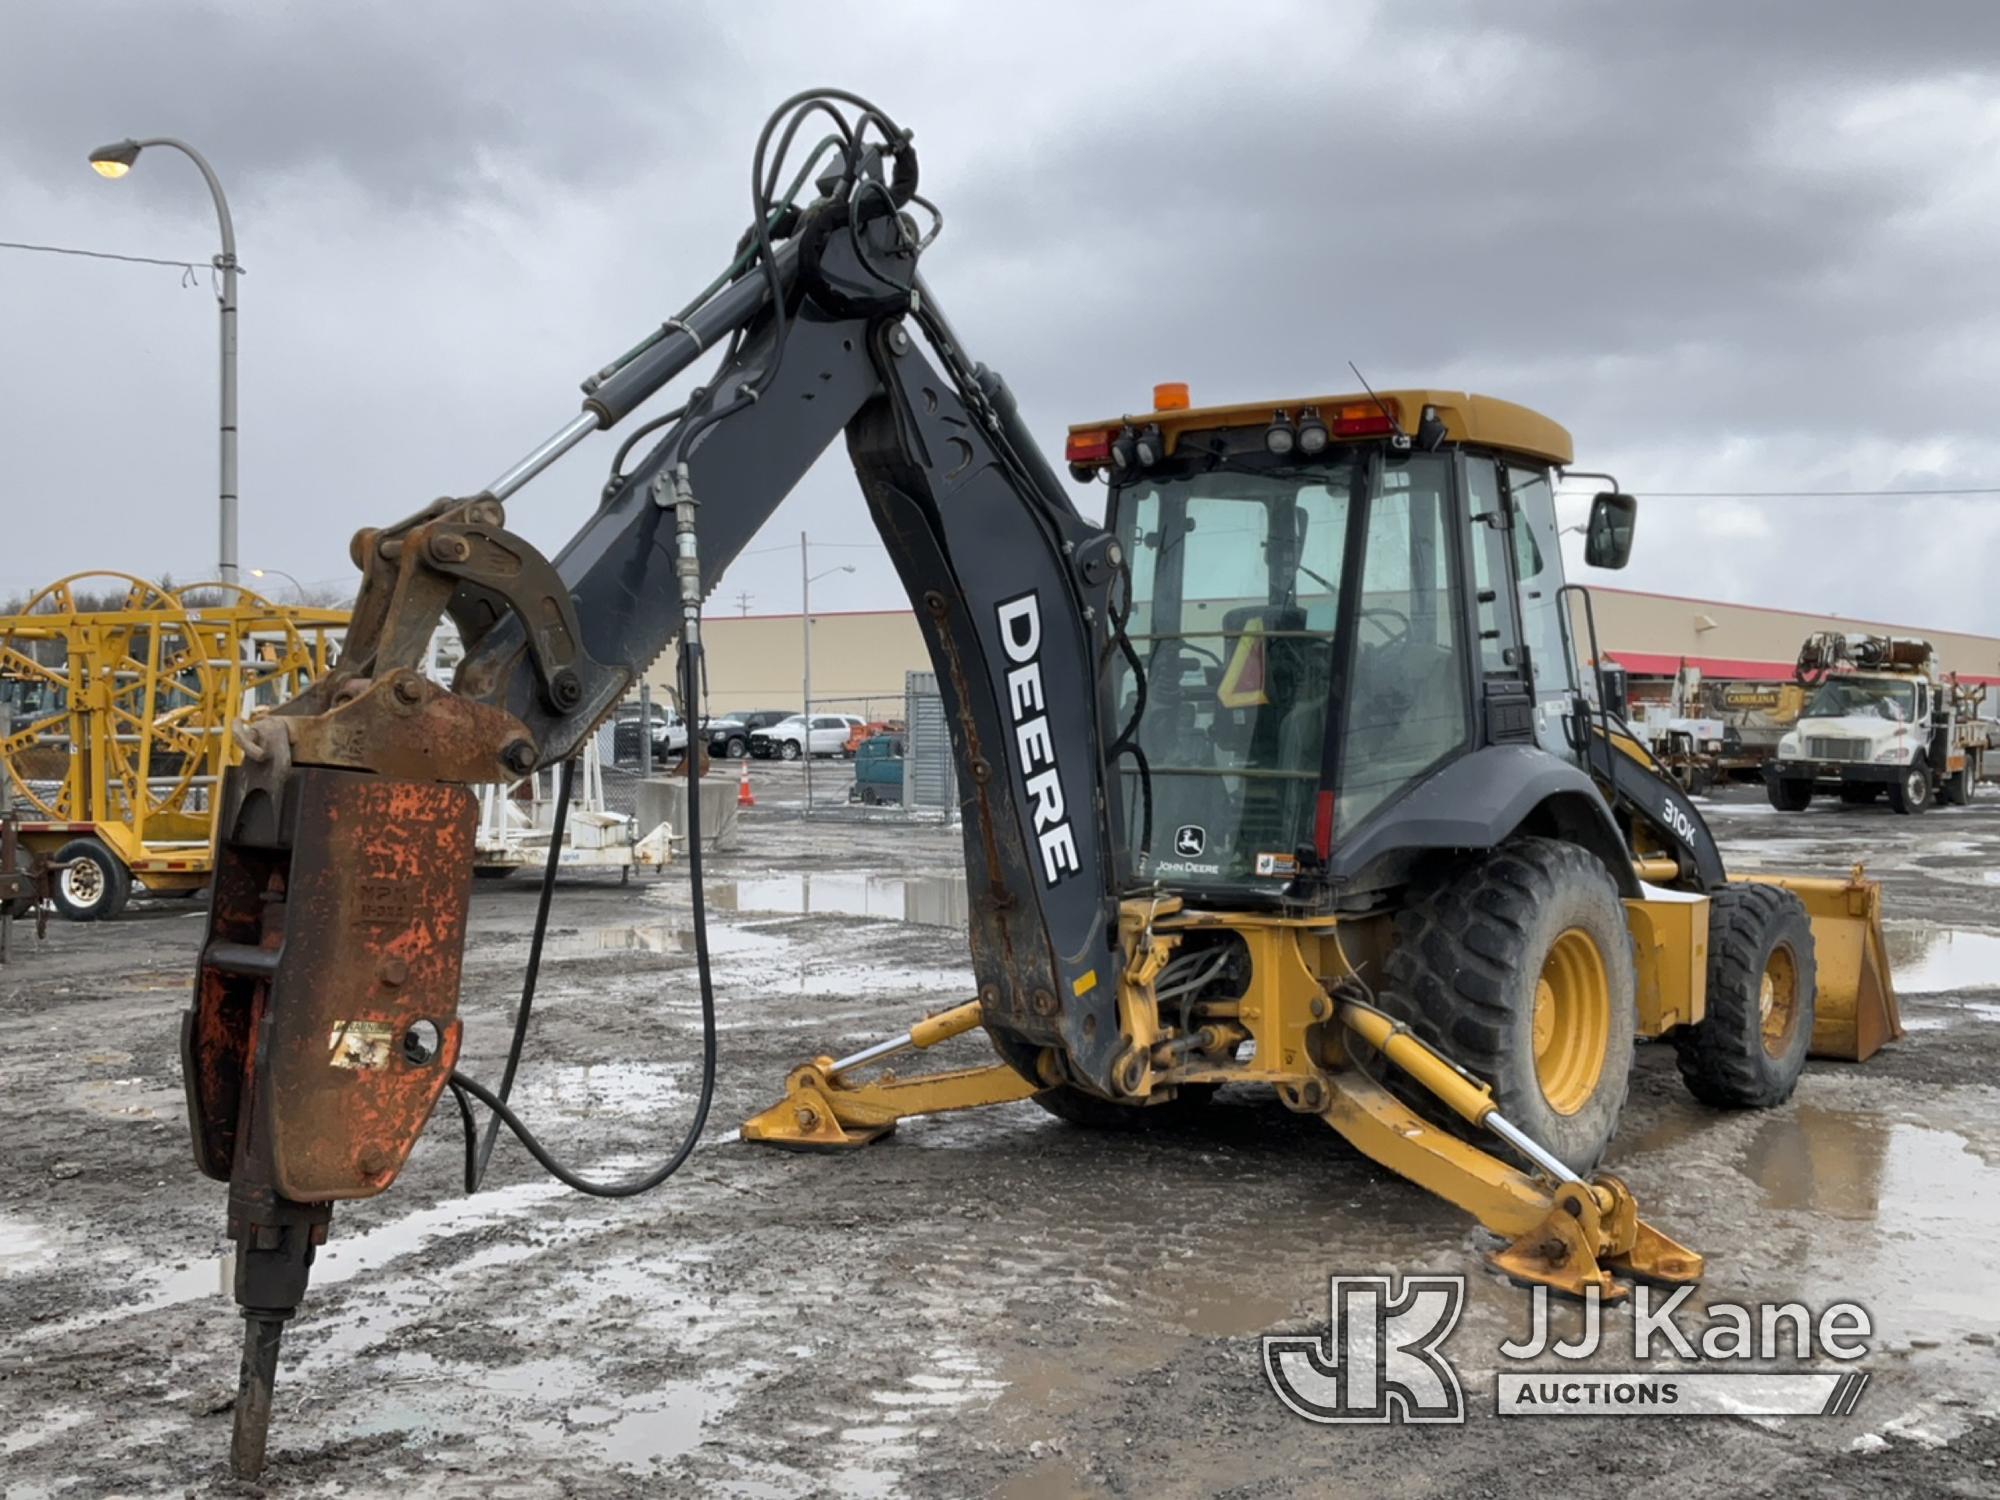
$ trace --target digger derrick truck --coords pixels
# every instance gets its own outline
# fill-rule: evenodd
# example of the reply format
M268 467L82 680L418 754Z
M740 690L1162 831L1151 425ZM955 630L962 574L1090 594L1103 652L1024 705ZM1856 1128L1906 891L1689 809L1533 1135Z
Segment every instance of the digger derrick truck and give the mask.
M1260 1084L1500 1235L1493 1262L1517 1279L1619 1297L1621 1276L1695 1280L1703 1259L1641 1221L1631 1191L1599 1167L1625 1095L1634 1037L1671 1037L1694 1094L1718 1106L1770 1105L1789 1096L1808 1052L1860 1059L1898 1032L1872 885L1859 879L1730 881L1700 815L1621 725L1579 691L1550 481L1573 457L1560 425L1505 401L1421 388L1199 408L1168 386L1144 413L1085 424L1068 435L1069 473L1105 496L1103 520L1081 513L1027 432L1004 381L966 354L919 269L930 237L912 139L866 102L829 90L788 101L758 143L750 232L718 282L586 384L582 412L485 488L354 538L361 583L345 656L312 690L246 727L246 762L224 781L214 903L183 1039L196 1162L225 1183L245 1341L233 1466L260 1469L280 1341L337 1203L390 1187L447 1086L464 1111L505 1098L455 1070L475 785L570 757L650 661L677 638L684 711L698 701L701 597L826 446L843 434L871 516L917 612L946 705L961 794L975 997L875 1047L795 1068L780 1102L743 1125L745 1140L831 1150L875 1140L908 1115L1027 1098L1077 1125L1113 1127L1198 1108L1223 1084ZM709 350L721 364L681 407L627 438L597 510L551 562L504 525L504 500L588 435L620 422ZM780 192L777 158L813 112L839 116L811 202ZM682 1160L704 1118L715 1053L695 828L688 840L708 1069L682 1155L615 1193L651 1186ZM982 1027L997 1057L987 1065L895 1076L876 1063ZM1623 565L1637 506L1614 488L1592 502L1589 560ZM467 650L450 689L424 679L421 656L441 613L455 621ZM583 1186L503 1112L539 1162Z
M1764 770L1770 805L1784 812L1803 812L1818 790L1833 791L1844 804L1864 804L1883 794L1897 814L1920 814L1934 802L1965 806L1986 774L1986 757L1994 747L1988 722L1977 713L1986 691L1940 671L1929 640L1862 633L1820 632L1806 638L1795 666L1795 680L1810 693L1799 718Z

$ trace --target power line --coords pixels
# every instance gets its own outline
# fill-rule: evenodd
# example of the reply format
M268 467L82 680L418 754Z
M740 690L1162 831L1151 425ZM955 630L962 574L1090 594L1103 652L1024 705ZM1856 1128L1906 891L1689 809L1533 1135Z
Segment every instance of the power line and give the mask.
M1715 491L1666 491L1643 489L1633 492L1640 498L1757 499L1764 498L1866 498L1984 496L2000 495L2000 487L1966 487L1956 488L1914 489L1773 490ZM1586 490L1558 491L1561 495L1576 496L1594 493Z
M0 248L142 264L166 266L184 269L191 272L209 268L209 264L96 251L77 248L5 241L0 241Z

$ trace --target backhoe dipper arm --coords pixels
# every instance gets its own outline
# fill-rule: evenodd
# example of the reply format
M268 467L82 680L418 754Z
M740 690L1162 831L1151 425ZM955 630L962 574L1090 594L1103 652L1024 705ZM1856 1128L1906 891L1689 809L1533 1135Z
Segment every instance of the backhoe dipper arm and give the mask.
M1118 1051L1116 895L1095 682L1117 544L1070 506L997 378L968 364L919 281L907 231L885 213L862 227L863 266L845 230L818 234L809 213L786 265L788 314L781 359L767 299L759 299L740 325L741 346L555 560L587 657L628 683L683 630L671 507L685 497L697 502L704 572L719 577L826 447L843 432L873 519L917 613L949 716L972 883L971 951L987 1025L1020 1042L1024 1062L1060 1038L1081 1072L1106 1090ZM458 690L527 723L543 760L568 754L606 705L592 700L565 714L550 707L518 612L475 642L458 672ZM623 405L624 393L602 387L591 399ZM694 335L670 336L692 359Z

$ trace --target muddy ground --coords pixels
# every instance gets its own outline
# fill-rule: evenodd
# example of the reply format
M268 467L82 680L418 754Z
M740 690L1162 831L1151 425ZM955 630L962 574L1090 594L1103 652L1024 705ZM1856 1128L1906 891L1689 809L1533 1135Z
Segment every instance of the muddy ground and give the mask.
M1791 1104L1766 1114L1718 1115L1686 1097L1665 1047L1643 1047L1613 1166L1633 1184L1649 1217L1709 1255L1701 1299L1857 1300L1874 1314L1869 1390L1851 1418L1503 1419L1492 1408L1498 1342L1525 1327L1525 1295L1480 1269L1485 1240L1461 1214L1369 1165L1323 1127L1256 1098L1223 1096L1198 1127L1115 1139L1078 1132L1027 1103L906 1124L892 1140L842 1157L785 1155L736 1143L733 1125L775 1097L789 1063L872 1040L967 993L956 835L935 826L799 820L791 768L764 768L742 850L711 861L723 1067L709 1138L680 1178L638 1202L598 1203L553 1187L519 1148L503 1143L486 1192L461 1195L458 1120L442 1109L393 1192L340 1209L306 1309L288 1334L266 1487L271 1494L954 1496L2000 1494L2000 794L1910 820L1877 807L1776 816L1752 793L1710 803L1735 866L1837 872L1861 857L1884 882L1909 1037L1866 1066L1814 1063ZM223 1491L239 1333L221 1253L222 1190L192 1171L181 1114L176 1031L202 922L192 903L139 901L115 925L57 928L0 974L0 1492L9 1497ZM563 884L519 1104L564 1155L610 1173L666 1151L689 1111L698 1038L684 886L677 875L633 884ZM1285 1411L1261 1377L1259 1334L1324 1328L1330 1273L1470 1272L1468 1312L1448 1345L1471 1398L1463 1427L1316 1427ZM477 890L465 990L468 1071L496 1077L534 905L530 880Z

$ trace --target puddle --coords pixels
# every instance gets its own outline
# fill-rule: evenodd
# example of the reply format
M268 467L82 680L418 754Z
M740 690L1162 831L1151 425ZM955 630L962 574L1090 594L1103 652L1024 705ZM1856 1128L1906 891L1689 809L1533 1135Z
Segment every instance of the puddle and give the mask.
M554 1357L495 1367L444 1361L413 1351L370 1362L380 1373L369 1388L387 1398L372 1405L349 1431L367 1433L413 1428L474 1434L474 1447L489 1453L569 1454L620 1469L640 1469L687 1452L700 1443L704 1424L729 1403L694 1381L659 1380L642 1393L624 1397L607 1390L599 1372L584 1360Z
M2000 933L1943 928L1921 923L1884 924L1896 992L1911 995L2000 987Z
M437 1204L360 1234L341 1239L338 1228L316 1255L310 1283L315 1291L340 1283L451 1235L516 1219L522 1209L570 1191L553 1180L537 1180ZM234 1253L230 1250L144 1282L145 1295L123 1314L146 1312L202 1299L231 1294ZM521 1246L523 1256L541 1249L540 1243Z
M694 930L687 920L662 920L637 924L616 924L573 932L553 933L544 942L543 959L586 958L617 952L643 952L692 955L695 951ZM710 921L708 928L708 947L712 956L776 951L786 946L783 940Z
M0 1213L0 1278L42 1269L56 1259L53 1243L43 1231L31 1223L12 1214Z
M1872 1230L1873 1253L1854 1256L1838 1253L1839 1234L1814 1235L1826 1244L1813 1255L1845 1291L1878 1314L1878 1324L1893 1319L1909 1332L1958 1337L1966 1327L1995 1326L1997 1310L1990 1290L2000 1283L2000 1253L1992 1229L2000 1220L2000 1171L1972 1151L1966 1137L1950 1130L1882 1119L1873 1115L1802 1106L1789 1117L1768 1119L1757 1128L1745 1156L1743 1172L1760 1187L1769 1209L1822 1215Z
M963 875L913 877L820 871L743 878L715 883L709 890L710 905L719 910L817 915L826 914L877 917L917 924L964 929L967 925L967 888Z

